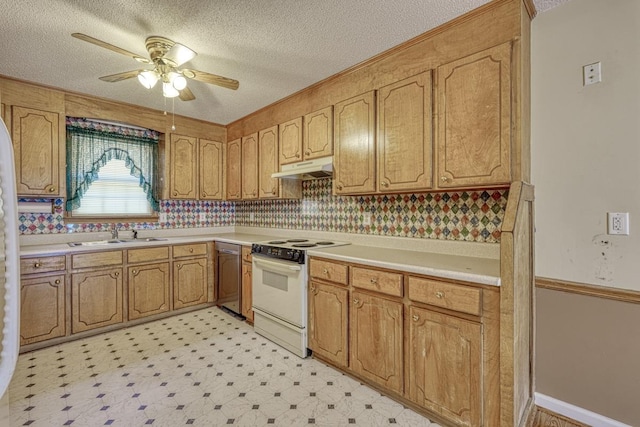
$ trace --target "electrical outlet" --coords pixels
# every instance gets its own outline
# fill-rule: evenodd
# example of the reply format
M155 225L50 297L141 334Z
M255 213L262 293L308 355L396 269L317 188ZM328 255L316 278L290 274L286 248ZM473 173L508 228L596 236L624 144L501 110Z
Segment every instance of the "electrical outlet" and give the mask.
M370 226L371 224L371 218L369 212L365 212L362 219L362 225L365 226Z
M159 213L158 220L158 222L163 223L165 223L167 220L166 213Z
M254 221L255 219L255 213L251 212L249 215L249 217L250 221Z
M629 235L629 213L620 213L608 212L607 214L608 218L608 229L607 233L610 234L625 235Z
M590 64L583 66L583 86L585 86L596 83L601 82L601 62Z
M207 221L207 216L205 212L201 212L200 214L199 212L199 222L203 223Z

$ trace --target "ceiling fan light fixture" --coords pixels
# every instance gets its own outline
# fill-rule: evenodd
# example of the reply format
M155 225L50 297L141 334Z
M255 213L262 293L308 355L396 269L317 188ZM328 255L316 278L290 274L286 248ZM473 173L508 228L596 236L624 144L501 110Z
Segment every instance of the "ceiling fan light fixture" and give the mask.
M172 98L177 96L179 95L179 91L175 88L173 86L170 82L163 82L163 96L168 98Z
M175 72L171 72L170 74L169 72L169 80L174 88L179 91L185 89L187 85L187 81L185 77L180 74Z
M153 88L159 79L159 77L156 72L149 70L141 71L138 75L138 80L145 88L149 89Z

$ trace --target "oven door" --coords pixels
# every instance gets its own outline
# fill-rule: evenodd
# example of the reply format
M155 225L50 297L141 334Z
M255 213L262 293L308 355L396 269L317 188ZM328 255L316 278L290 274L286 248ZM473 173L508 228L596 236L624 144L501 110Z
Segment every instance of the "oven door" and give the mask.
M306 302L307 296L306 285L307 279L305 266L292 262L270 258L253 253L252 260L252 288L253 310L261 311L300 328L306 328Z

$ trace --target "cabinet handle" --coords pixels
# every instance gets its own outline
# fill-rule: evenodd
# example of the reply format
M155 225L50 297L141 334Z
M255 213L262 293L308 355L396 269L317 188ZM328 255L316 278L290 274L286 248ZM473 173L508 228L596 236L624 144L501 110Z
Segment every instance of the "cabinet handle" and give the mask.
M252 194L255 198L256 195L256 191L253 191Z
M116 272L114 273L115 277L119 277L120 273L118 272Z
M53 282L56 284L60 284L61 283L60 279L57 279Z
M193 253L193 248L189 248L189 252L192 253Z
M441 179L441 182L446 183L444 182L448 182L448 178L445 176L443 176L439 179Z
M438 290L435 294L436 298L440 299L444 298L445 294L443 292L439 291Z
M371 278L370 281L370 283L375 285L376 283L377 285L377 278Z
M417 321L419 320L419 316L417 315L413 315L412 317L413 321Z
M383 187L388 187L389 185L389 183L385 181L382 181L381 184Z
M357 304L361 301L358 299L353 299L353 303L356 304Z
M34 268L38 268L41 267L41 263L39 262L35 262L34 264Z

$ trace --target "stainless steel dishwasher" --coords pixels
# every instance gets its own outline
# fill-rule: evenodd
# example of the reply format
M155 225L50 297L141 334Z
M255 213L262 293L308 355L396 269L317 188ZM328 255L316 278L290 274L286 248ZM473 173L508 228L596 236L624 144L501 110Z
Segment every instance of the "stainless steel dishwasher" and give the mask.
M216 243L217 280L216 278L217 294L217 305L225 308L241 316L241 249L240 245L218 242Z

